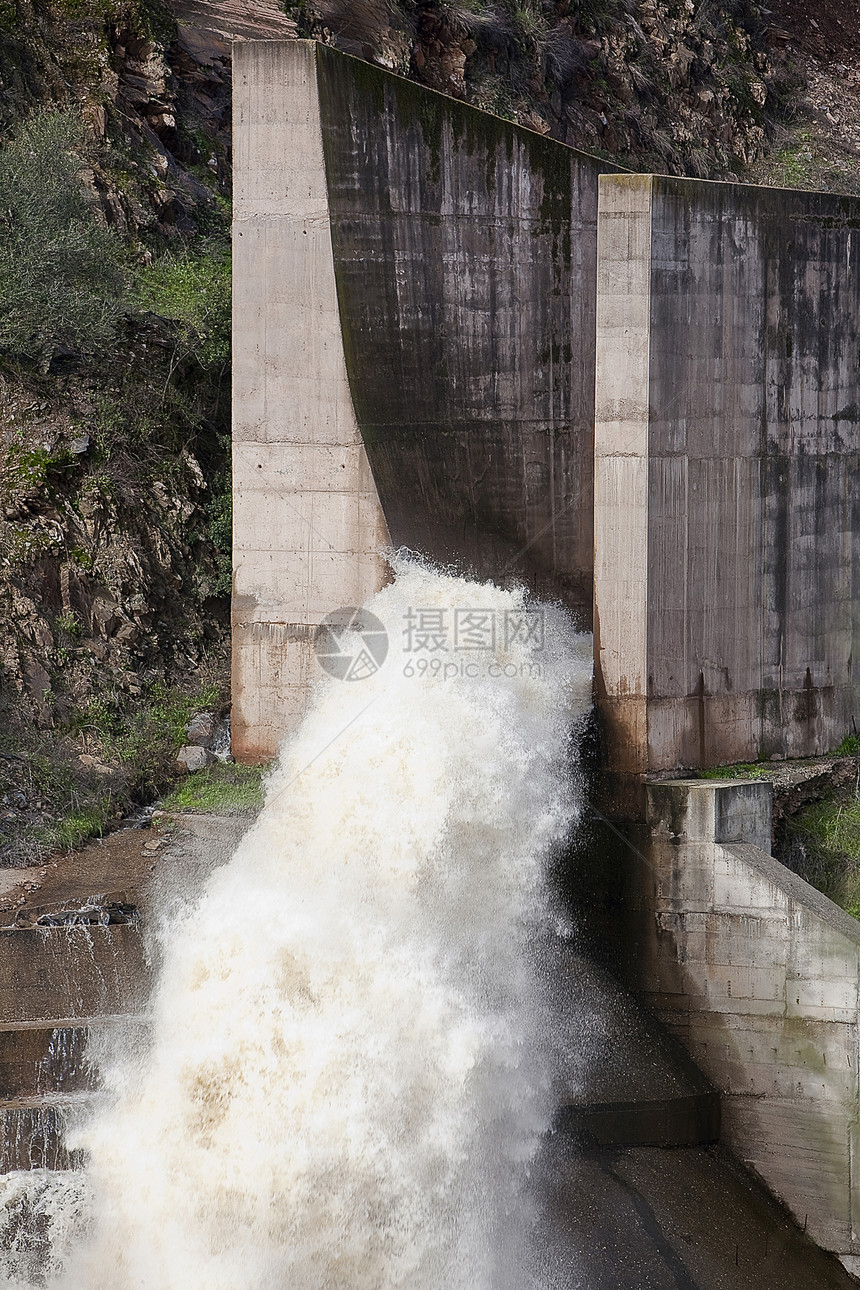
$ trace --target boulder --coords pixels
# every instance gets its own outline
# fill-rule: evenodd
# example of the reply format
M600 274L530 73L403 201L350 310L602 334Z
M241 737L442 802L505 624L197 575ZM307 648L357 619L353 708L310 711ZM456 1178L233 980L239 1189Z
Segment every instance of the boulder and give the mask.
M180 768L190 773L202 770L214 760L211 754L203 747L192 743L181 748L177 756L177 762Z
M210 747L215 731L216 722L213 713L202 712L195 715L189 724L186 731L186 737L189 744L196 745L206 748Z

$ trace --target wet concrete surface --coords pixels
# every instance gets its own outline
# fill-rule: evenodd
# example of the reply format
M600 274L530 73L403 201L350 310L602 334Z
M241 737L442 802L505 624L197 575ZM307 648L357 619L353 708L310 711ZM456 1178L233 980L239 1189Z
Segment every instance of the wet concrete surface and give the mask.
M847 1290L858 1285L834 1256L822 1251L802 1232L762 1185L721 1147L603 1149L556 1134L548 1142L536 1173L538 1194L545 1210L538 1243L543 1253L539 1274L541 1285L556 1290Z
M77 910L90 906L132 905L144 913L158 905L162 883L166 892L173 892L184 883L193 886L201 871L206 872L227 860L240 837L253 820L253 813L225 816L157 813L150 826L123 828L78 850L61 855L39 868L0 870L0 928L32 925L41 915Z
M150 851L144 849L158 840L150 829L131 828L118 831L77 851L58 856L40 868L0 872L7 879L15 873L18 881L4 882L0 890L0 927L19 924L22 911L35 916L45 912L76 908L92 903L114 901L132 904L157 866L158 850Z
M213 868L227 860L252 816L205 817L161 815L151 827L123 829L72 853L59 856L39 868L0 871L0 1173L18 1169L63 1169L80 1163L65 1147L65 1129L70 1117L82 1111L97 1089L100 1050L111 1051L112 1036L142 1032L146 1002L159 962L159 927L177 906L189 903Z
M550 975L554 1001L553 1045L561 1077L557 1094L558 1106L557 1127L567 1130L584 1130L604 1146L697 1146L718 1140L720 1127L720 1098L681 1046L583 946L566 948L555 956Z

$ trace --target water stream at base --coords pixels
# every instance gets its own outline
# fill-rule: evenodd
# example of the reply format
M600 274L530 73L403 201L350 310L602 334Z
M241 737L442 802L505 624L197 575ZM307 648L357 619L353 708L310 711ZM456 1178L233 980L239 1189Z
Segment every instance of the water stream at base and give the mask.
M265 807L228 864L213 873L201 898L171 921L146 1051L117 1052L102 1068L106 1094L98 1114L71 1136L90 1161L82 1172L14 1174L0 1180L0 1285L108 1290L522 1290L529 1215L523 1180L554 1109L539 952L540 930L554 919L546 878L547 860L571 827L577 808L570 732L591 703L591 648L559 609L524 621L525 597L397 559L395 581L367 604L388 631L389 651L382 669L358 683L323 678L304 724L287 742L267 786ZM465 611L482 613L484 648L455 650L454 621L465 631ZM449 651L415 650L418 611Z

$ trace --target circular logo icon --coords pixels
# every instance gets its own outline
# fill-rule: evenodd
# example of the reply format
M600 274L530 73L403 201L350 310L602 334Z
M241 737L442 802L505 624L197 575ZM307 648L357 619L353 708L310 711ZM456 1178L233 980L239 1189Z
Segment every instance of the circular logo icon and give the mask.
M364 609L348 607L339 609L328 615L315 631L314 646L317 659L324 671L339 680L356 681L366 679L377 672L386 659L389 645L386 629L376 616Z

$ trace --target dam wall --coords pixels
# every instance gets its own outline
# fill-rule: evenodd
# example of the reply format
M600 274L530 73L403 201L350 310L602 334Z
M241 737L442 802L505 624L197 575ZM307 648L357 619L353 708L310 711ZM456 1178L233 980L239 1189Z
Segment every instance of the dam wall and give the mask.
M860 1261L860 996L860 925L770 857L770 802L766 786L653 779L724 763L827 752L855 725L854 654L860 608L860 300L860 199L630 174L329 49L300 42L245 43L235 52L236 118L233 735L238 760L268 760L304 710L316 675L314 632L329 612L361 603L385 578L384 545L405 545L499 583L514 578L594 622L596 696L605 742L600 786L608 831L626 839L611 910L629 984L649 1002L723 1096L723 1137L757 1171L822 1246ZM608 849L597 856L604 884L616 875ZM706 1097L692 1120L714 1130ZM605 1131L621 1132L616 1107Z
M860 631L860 386L860 199L655 176L633 175L601 178L597 326L595 566L595 655L598 687L612 771L627 776L830 751L840 744L857 714Z
M589 626L592 601L592 505L598 175L617 168L321 45L265 40L235 47L233 740L237 755L247 761L268 759L302 712L315 675L313 632L327 613L362 602L386 576L379 552L390 540L489 578L518 577L542 595L564 600Z
M562 600L595 628L596 681L610 771L627 783L626 813L642 813L641 783L648 774L831 750L852 728L857 698L854 662L860 594L860 501L853 486L860 462L860 199L631 174L324 46L298 41L249 41L235 49L234 744L244 760L266 760L298 720L316 675L313 635L327 613L363 602L385 579L384 547L404 545L483 577L523 579L539 596Z
M819 1244L843 1256L853 1271L860 1271L860 1146L858 1062L860 1044L860 923L770 856L771 784L759 781L676 780L647 786L647 822L631 831L616 908L623 909L618 939L626 976L664 1024L679 1039L722 1096L722 1140L767 1182Z

